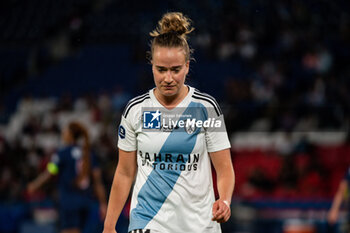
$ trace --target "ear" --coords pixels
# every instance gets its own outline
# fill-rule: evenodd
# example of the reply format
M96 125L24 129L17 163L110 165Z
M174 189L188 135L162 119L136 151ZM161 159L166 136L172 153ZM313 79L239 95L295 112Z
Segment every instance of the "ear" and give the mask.
M189 60L185 63L186 71L186 76L188 74L189 70L190 61Z
M155 66L154 65L152 61L151 60L152 72L154 73Z

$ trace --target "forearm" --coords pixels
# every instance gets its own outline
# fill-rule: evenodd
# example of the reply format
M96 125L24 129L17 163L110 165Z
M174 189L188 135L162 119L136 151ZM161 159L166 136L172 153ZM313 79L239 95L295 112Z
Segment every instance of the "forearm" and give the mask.
M340 184L336 194L333 201L331 208L331 210L336 211L338 211L340 208L343 201L344 196L347 188L347 184L346 181L342 181Z
M120 173L117 168L113 182L108 203L107 213L106 218L104 224L104 228L107 229L114 229L117 221L124 206L129 194L133 181L133 177L128 176L121 173Z
M231 200L234 188L235 182L235 176L233 166L232 164L230 151L229 149L225 149L225 150L210 153L211 159L213 163L217 176L217 187L219 194L221 200L231 202Z
M230 216L231 216L230 205L234 187L235 181L235 177L231 159L230 150L226 149L224 150L210 153L211 159L215 169L217 176L217 187L219 194L219 200L216 200L213 204L212 213L213 217L212 220L221 223L227 222Z
M344 194L338 191L335 196L331 207L331 211L336 211L337 213L340 209L341 205L343 201L343 196Z
M235 182L235 176L234 171L231 164L231 166L218 174L217 175L217 187L219 194L219 198L224 201L228 201L230 204L234 188Z
M45 171L39 175L35 180L30 183L29 183L28 187L28 191L31 193L36 191L37 190L43 185L51 178L51 174L47 171Z

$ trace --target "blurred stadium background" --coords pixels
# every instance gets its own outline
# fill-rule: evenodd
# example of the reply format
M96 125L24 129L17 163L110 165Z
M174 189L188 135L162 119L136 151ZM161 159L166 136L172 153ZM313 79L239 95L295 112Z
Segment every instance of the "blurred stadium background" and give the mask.
M326 216L338 184L350 163L349 111L350 103L350 2L345 0L326 1L300 0L295 1L229 0L124 1L112 0L7 0L0 3L0 233L57 232L56 191L53 182L34 195L28 195L25 190L26 184L40 173L59 144L60 127L71 119L79 119L89 126L95 151L99 157L107 193L109 190L117 161L116 132L122 109L130 98L153 87L151 68L146 58L150 39L148 33L153 29L163 13L170 11L181 11L193 19L195 30L190 39L196 61L192 62L188 83L216 97L224 111L228 131L232 144L232 156L237 178L230 221L222 226L224 233L290 233L341 232L345 217L344 210L337 225L333 227L327 225ZM102 226L98 221L97 212L92 211L90 232L100 232ZM119 232L127 232L127 207L118 224Z

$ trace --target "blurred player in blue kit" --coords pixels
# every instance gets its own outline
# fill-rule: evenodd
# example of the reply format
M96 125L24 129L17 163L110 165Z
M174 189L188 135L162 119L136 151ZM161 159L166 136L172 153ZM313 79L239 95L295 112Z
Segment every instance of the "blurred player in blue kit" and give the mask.
M186 36L194 29L190 27L190 20L181 13L171 12L164 15L162 19L158 22L159 26L150 34L153 38L150 51L155 87L146 93L129 101L123 113L118 133L119 162L115 174L111 190L103 233L116 233L115 226L133 185L133 190L131 199L129 232L165 233L184 232L216 233L221 231L220 224L229 220L231 213L230 206L235 179L230 152L230 144L224 124L222 112L214 98L185 84L186 77L189 71L191 52L187 42ZM222 130L216 130L209 126L202 130L195 127L183 127L183 124L165 125L160 120L165 111L175 116L180 111L184 117L177 120L186 120L186 116L196 116L194 119L220 121L223 125ZM219 199L215 200L211 170L211 162L217 174L217 184ZM146 107L154 110L143 111Z
M101 172L97 164L95 156L91 151L89 137L87 129L81 124L77 122L71 122L62 130L62 140L65 146L52 156L51 160L48 164L46 170L33 181L28 184L28 190L31 194L54 176L58 175L59 207L59 220L62 233L78 233L82 232L87 220L93 199L93 191L95 191L99 204L101 220L104 219L107 207L106 202L105 191L102 183Z

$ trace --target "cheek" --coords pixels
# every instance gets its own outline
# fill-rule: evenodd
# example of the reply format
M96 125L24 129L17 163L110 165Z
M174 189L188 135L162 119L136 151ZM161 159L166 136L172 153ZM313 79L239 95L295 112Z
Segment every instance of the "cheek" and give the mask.
M156 84L161 82L162 81L162 77L161 76L158 72L154 72L153 74L154 80Z
M186 77L186 71L183 71L179 73L175 76L176 81L180 83L183 83L185 81Z

